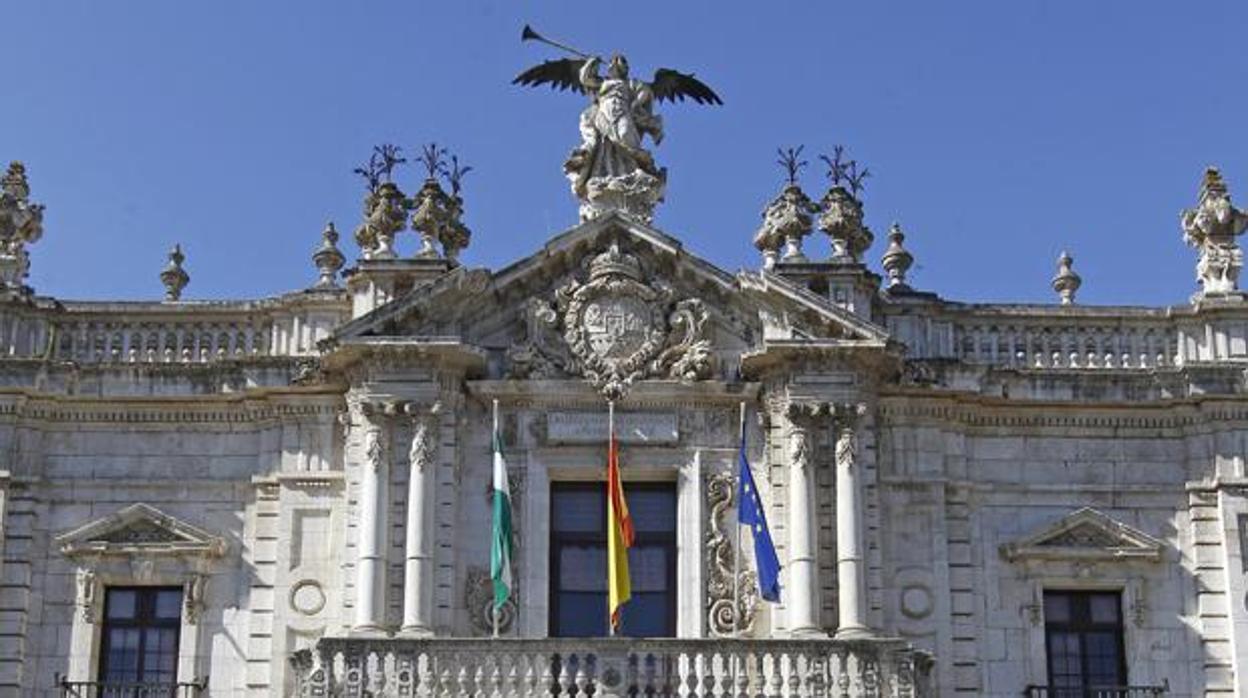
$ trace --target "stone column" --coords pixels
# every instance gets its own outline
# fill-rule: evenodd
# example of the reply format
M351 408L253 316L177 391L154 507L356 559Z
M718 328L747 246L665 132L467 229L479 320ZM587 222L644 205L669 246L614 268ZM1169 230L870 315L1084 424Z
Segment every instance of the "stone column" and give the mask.
M810 454L810 420L818 411L818 406L790 404L787 411L789 430L789 449L788 574L788 617L791 633L795 636L812 636L820 633L818 609L815 599L818 589L818 576L816 556L817 523L813 497L815 479Z
M862 484L861 465L858 458L857 429L862 407L858 405L841 405L836 408L834 416L835 442L836 529L837 545L838 601L839 624L835 635L836 639L852 639L872 635L867 623L867 601L865 555L863 536L861 493Z
M389 431L385 419L376 408L365 403L361 405L359 412L363 434L364 457L361 466L361 477L358 553L356 587L357 593L355 631L380 631L384 625L385 601L385 564L389 468L388 457Z
M433 538L432 523L434 476L438 443L440 405L436 403L427 410L410 404L405 411L413 417L413 434L409 456L409 475L405 546L405 575L402 632L415 635L432 635L433 623L431 616L433 559L431 545Z

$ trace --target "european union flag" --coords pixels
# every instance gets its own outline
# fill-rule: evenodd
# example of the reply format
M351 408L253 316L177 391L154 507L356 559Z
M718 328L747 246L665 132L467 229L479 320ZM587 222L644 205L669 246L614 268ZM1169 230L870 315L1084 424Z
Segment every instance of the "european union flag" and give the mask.
M764 507L759 496L752 474L752 469L747 459L744 439L742 439L739 456L738 499L738 524L749 526L752 532L760 593L763 599L772 602L780 602L780 585L779 580L780 564L767 524Z

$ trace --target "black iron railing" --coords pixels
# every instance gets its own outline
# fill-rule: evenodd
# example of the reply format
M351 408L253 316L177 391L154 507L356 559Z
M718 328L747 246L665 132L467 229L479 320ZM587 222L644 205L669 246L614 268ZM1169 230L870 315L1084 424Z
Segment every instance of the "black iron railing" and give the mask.
M99 682L70 681L61 678L58 683L61 698L201 698L207 695L207 680L196 682Z
M1168 684L1160 686L1113 686L1078 688L1063 688L1043 686L1029 686L1024 692L1025 698L1162 698L1168 694Z

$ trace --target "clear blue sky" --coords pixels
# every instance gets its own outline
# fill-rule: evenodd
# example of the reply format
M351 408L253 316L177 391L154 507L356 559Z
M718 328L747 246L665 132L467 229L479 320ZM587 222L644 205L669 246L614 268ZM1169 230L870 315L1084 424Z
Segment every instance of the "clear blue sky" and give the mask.
M369 2L14 2L4 6L6 76L0 86L0 159L27 162L35 199L47 205L45 238L33 247L32 284L38 292L65 298L159 298L158 273L173 242L185 245L191 298L264 296L304 287L315 278L309 256L325 220L336 220L351 259L363 185L351 172L378 142L445 144L476 168L466 180L467 220L475 235L463 261L496 269L537 249L550 235L575 223L576 207L559 167L576 139L580 97L510 86L513 75L556 52L517 40L523 23L593 52L624 51L640 76L664 66L695 72L725 98L724 108L664 105L668 138L655 154L669 170L668 198L655 223L713 262L730 270L759 264L749 240L783 176L773 163L776 146L804 144L811 154L843 143L874 172L864 199L878 242L867 255L876 269L888 223L901 221L917 260L913 284L953 299L1051 302L1055 257L1069 247L1084 278L1081 303L1180 304L1194 289L1195 254L1181 242L1177 213L1194 203L1203 166L1220 164L1240 205L1248 205L1248 54L1241 36L1248 23L1248 3L1070 2L553 3ZM813 197L825 191L822 168L811 165L802 183ZM827 239L816 232L807 247L823 255ZM397 179L410 192L419 177L410 169Z

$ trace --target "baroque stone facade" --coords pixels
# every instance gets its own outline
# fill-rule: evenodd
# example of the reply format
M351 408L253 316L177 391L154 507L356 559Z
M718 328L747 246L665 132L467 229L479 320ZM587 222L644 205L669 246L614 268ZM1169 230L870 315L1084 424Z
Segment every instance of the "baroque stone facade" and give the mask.
M1190 303L1166 308L1081 306L1073 302L1079 279L1063 254L1052 306L960 303L911 287L902 229L892 229L882 263L886 284L865 263L871 242L857 188L834 187L817 205L791 182L765 212L759 269L729 273L685 251L679 241L624 211L603 211L498 272L462 266L462 201L430 179L413 202L387 181L368 193L359 259L338 285L344 258L331 223L313 257L317 272L310 288L267 299L205 303L179 300L189 278L179 249L162 274L164 302L80 302L43 297L24 285L28 245L40 238L42 207L30 203L24 167L11 167L0 203L0 238L9 262L0 285L0 696L52 695L99 679L107 590L150 585L182 591L176 677L199 695L546 695L553 685L564 695L674 695L1015 696L1050 683L1045 592L1106 591L1120 598L1126 683L1181 696L1248 695L1248 305L1237 287L1243 219L1216 172L1207 173L1196 208L1182 215L1183 234L1198 248L1201 291ZM551 637L551 491L558 482L602 480L608 400L615 401L625 482L671 482L676 497L675 639L565 641ZM489 640L490 406L497 400L513 489L516 597L502 610L500 640ZM745 403L745 439L783 566L781 604L758 599L751 546L734 552L739 405ZM410 208L425 243L416 258L398 258L392 246ZM816 223L831 239L826 253L802 244Z

